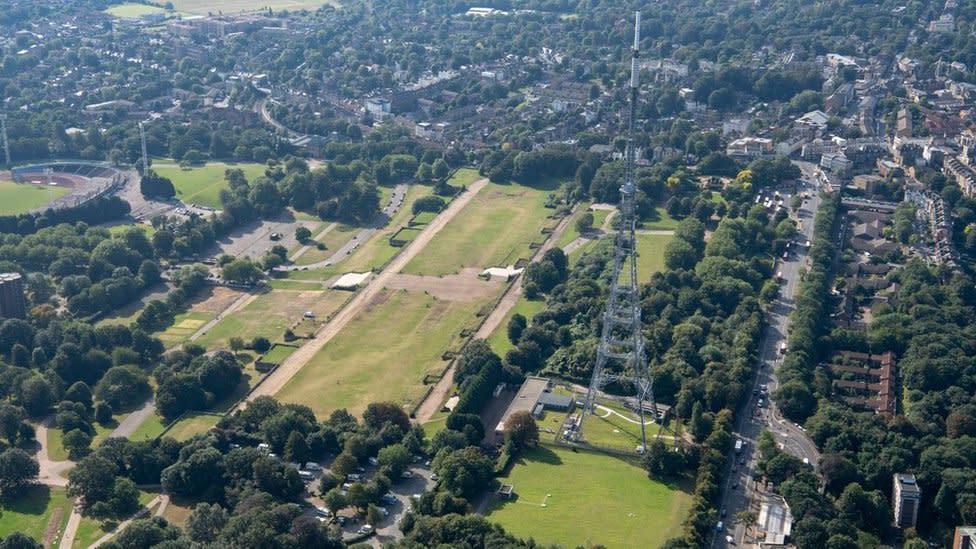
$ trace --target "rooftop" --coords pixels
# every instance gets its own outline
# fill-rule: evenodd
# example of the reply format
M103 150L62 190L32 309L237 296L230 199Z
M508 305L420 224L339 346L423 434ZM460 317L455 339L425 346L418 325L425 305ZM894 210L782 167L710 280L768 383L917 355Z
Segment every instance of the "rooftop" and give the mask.
M516 395L506 410L502 418L499 422L495 430L497 432L504 431L506 420L514 414L521 411L531 412L549 384L549 379L535 376L528 376Z

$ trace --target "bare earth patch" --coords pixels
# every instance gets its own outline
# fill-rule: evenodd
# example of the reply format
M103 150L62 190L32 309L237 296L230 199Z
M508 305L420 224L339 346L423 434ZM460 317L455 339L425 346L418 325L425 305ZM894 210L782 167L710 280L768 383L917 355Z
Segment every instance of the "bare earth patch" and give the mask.
M56 541L64 511L64 508L59 507L59 508L54 509L44 531L42 539L42 544L45 548L52 547L55 541Z
M243 295L247 292L222 286L214 286L204 299L192 305L192 309L205 312L211 312L218 313L223 311Z
M503 283L496 280L487 281L479 277L480 269L466 268L457 274L439 276L433 276L398 274L394 274L387 280L385 287L389 289L402 289L410 291L423 291L440 299L451 301L470 301L490 297L496 294L502 289Z

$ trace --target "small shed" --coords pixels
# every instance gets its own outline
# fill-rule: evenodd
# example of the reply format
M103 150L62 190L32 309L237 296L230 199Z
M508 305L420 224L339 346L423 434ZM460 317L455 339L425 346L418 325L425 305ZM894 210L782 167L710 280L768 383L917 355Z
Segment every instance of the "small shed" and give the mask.
M459 402L461 398L456 395L449 398L443 407L442 411L448 412L452 412Z
M507 484L502 484L497 490L496 494L499 498L506 499L510 499L514 493L514 489L513 485Z
M369 279L371 273L367 272L365 273L347 273L343 275L330 286L332 289L349 290L356 290Z

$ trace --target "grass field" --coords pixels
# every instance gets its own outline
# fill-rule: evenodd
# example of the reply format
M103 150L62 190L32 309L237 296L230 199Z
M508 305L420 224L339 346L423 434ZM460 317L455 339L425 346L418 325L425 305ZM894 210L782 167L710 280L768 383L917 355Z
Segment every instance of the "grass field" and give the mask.
M55 461L62 461L68 459L68 453L63 447L62 441L63 437L63 431L58 428L52 427L47 430L47 439L49 458ZM96 431L93 437L91 447L94 448L112 432L118 425L120 421L126 417L128 413L113 414L113 421L109 424L104 426L96 422L93 425Z
M366 310L355 318L296 374L276 396L280 401L307 404L321 417L338 408L345 408L357 415L371 402L388 400L407 405L414 404L424 393L423 379L426 374L438 374L447 364L440 358L446 350L458 348L460 330L477 325L476 312L486 305L486 301L454 302L439 300L430 295L400 291L383 291Z
M15 215L28 212L32 209L47 204L50 200L71 192L67 187L42 185L26 183L15 183L11 181L0 181L0 215Z
M156 6L134 3L126 3L114 6L104 10L104 12L115 17L138 17L144 15L158 13L166 13L163 8Z
M569 225L555 245L560 248L564 247L581 236L576 227L577 220L588 211L587 206L583 204L575 213ZM599 209L591 212L594 218L593 226L595 230L600 228L612 210Z
M537 300L531 301L523 296L518 299L515 305L508 313L503 321L491 335L486 339L493 351L500 356L504 358L506 352L514 347L509 340L507 335L508 325L512 317L516 314L522 314L530 324L533 316L537 313L545 309L545 302L541 300Z
M568 547L602 544L611 549L633 547L656 548L670 537L681 534L682 522L691 504L690 487L669 486L649 479L644 471L636 465L611 456L589 452L575 452L559 448L540 447L527 452L501 481L514 486L515 499L505 502L494 498L489 505L487 518L502 525L506 530L519 537L533 537L537 542L547 544L553 543Z
M240 337L247 341L257 336L263 336L272 341L281 340L285 330L298 324L308 325L308 329L294 328L296 334L313 330L316 321L322 322L348 299L348 293L335 291L306 291L274 290L260 295L244 307L225 317L195 341L209 350L222 347L227 348L231 337ZM311 311L317 316L315 320L302 319L304 311Z
M165 435L173 438L179 441L184 441L189 439L198 434L206 432L220 420L221 416L216 414L203 413L199 414L189 414L176 422L166 431Z
M221 12L225 14L232 14L244 11L252 11L260 9L270 8L275 11L290 10L290 11L305 10L314 11L326 4L339 5L339 1L315 0L173 0L174 9L194 14L204 14Z
M176 315L173 324L161 333L156 334L163 342L167 348L185 342L200 328L215 317L216 313L209 311L205 311L190 309L190 310Z
M119 521L113 520L99 520L88 517L83 517L78 527L75 538L72 545L72 549L80 549L87 548L103 536L111 531L118 525ZM151 492L140 490L139 495L139 503L144 506L148 504L158 494Z
M139 441L155 439L163 432L166 426L163 419L158 415L154 413L148 416L147 419L140 424L129 438L131 441Z
M56 531L59 535L66 523L71 511L71 503L63 489L39 485L28 487L21 495L11 498L4 498L0 504L0 537L6 537L17 530L41 542L50 523L52 527L51 535ZM56 544L58 536L54 536L50 541ZM56 518L55 513L61 515Z
M543 227L554 225L554 221L546 219L550 211L544 207L547 196L554 190L553 186L542 190L515 184L499 184L489 183L431 241L402 271L407 274L442 275L456 273L467 267L481 268L514 264L520 258L528 258L533 253L529 246L531 242L541 242L546 237L540 232Z
M271 350L262 357L264 362L275 364L280 364L298 348L295 347L280 345L275 345Z
M108 228L109 231L112 236L116 236L120 235L130 228L134 227L142 230L147 237L151 238L155 234L156 230L152 225L143 223L138 223L136 224L124 224L114 225Z
M648 219L644 219L641 228L655 230L675 230L680 221L671 217L663 207L655 207L655 215Z
M651 275L655 272L661 271L665 269L664 258L664 250L667 244L673 237L669 235L648 235L646 234L637 236L637 269L639 282L649 280Z
M219 197L220 190L229 187L223 175L227 169L238 168L242 170L249 182L262 175L265 169L265 165L253 163L227 164L218 162L188 169L184 169L175 166L157 167L152 168L159 174L172 180L177 192L177 198L188 204L194 204L219 209L221 208Z

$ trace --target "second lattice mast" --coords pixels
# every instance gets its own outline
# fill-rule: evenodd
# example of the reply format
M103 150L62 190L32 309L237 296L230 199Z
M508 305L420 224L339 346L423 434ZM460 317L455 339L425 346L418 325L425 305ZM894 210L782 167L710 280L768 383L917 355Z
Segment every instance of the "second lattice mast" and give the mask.
M634 40L631 63L630 98L624 180L620 188L619 223L615 239L614 270L607 304L603 317L602 331L592 378L578 423L569 434L572 439L580 439L583 433L583 424L587 417L593 414L597 406L597 398L607 386L612 384L618 390L633 388L631 404L640 417L641 445L636 449L642 453L647 447L646 424L653 423L657 413L652 391L652 380L649 373L642 333L641 313L638 293L636 264L635 167L636 157L635 124L639 82L639 68L640 14L638 10L635 19Z

